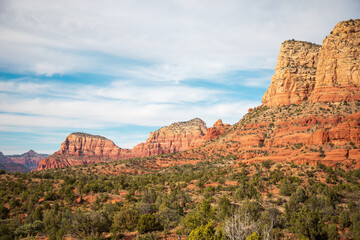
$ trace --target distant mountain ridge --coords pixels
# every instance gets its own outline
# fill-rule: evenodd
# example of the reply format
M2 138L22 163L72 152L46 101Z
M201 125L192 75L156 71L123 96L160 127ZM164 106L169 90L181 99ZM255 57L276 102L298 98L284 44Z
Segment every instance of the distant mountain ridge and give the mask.
M41 159L45 158L49 155L47 154L39 154L32 150L20 155L4 155L1 151L0 154L0 169L3 169L9 172L28 172L37 168L39 163Z

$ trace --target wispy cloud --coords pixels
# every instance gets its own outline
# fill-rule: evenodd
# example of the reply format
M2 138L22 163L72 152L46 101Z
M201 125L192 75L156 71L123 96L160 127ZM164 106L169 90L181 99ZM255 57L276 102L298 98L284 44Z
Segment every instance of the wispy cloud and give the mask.
M71 86L70 84L36 83L17 81L0 81L0 85L4 92L0 95L3 100L0 103L0 111L8 114L2 114L1 125L26 125L55 127L56 125L64 127L76 126L91 127L103 127L107 124L117 125L122 124L135 124L145 126L161 126L177 119L182 120L201 115L203 111L210 121L219 116L233 115L234 111L224 105L223 101L220 101L221 95L227 92L214 90L204 88L170 84L164 85L146 85L141 87L128 81L115 81L106 86L98 87L79 85ZM235 103L245 101L240 99ZM211 116L218 113L218 116Z
M51 75L57 73L107 71L111 74L118 74L128 69L120 69L116 61L104 65L96 59L96 54L133 59L140 59L151 64L147 66L133 66L132 73L141 72L150 77L160 80L180 81L235 69L274 68L280 41L291 38L312 41L319 43L337 22L352 17L358 17L359 2L355 0L336 1L332 0L281 1L271 2L263 0L252 3L245 1L179 1L117 1L109 0L100 2L80 0L75 2L70 0L54 1L35 0L30 2L25 0L4 0L0 14L0 46L2 68L9 68L19 71L29 71L39 74ZM90 50L95 55L91 57L87 54Z

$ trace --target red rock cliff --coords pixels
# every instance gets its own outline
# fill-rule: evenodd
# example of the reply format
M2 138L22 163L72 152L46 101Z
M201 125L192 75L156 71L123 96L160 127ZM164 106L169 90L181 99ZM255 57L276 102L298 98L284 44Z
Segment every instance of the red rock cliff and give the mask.
M205 141L209 140L212 140L220 136L226 132L230 127L230 125L228 124L223 124L222 120L220 119L214 123L213 127L207 129L207 132L205 136L204 135L204 139Z
M280 52L272 81L270 86L264 95L262 102L268 106L279 106L293 104L298 104L308 100L313 103L318 102L335 102L360 100L360 19L340 22L323 42L323 46L305 42L293 41L285 41L281 46Z
M117 146L110 140L104 137L82 133L71 133L61 145L59 153L63 155L84 156L91 157L108 158L115 159L120 156L121 149Z
M351 20L338 23L328 37L327 36L323 42L323 46L319 49L319 58L317 67L315 88L310 97L310 102L332 102L360 100L360 23L360 19L355 20Z
M134 155L139 156L147 156L156 155L164 153L172 153L176 152L183 151L196 146L203 142L207 129L205 122L198 118L196 118L186 122L182 122L174 123L166 127L164 127L150 134L149 138L147 139L145 143L142 143L134 147L132 151Z
M313 89L315 84L315 80L316 68L318 60L318 51L321 46L307 42L295 41L286 41L282 43L275 70L270 86L264 95L262 102L269 106L275 106L293 104L297 104L305 100Z
M83 133L71 133L61 145L60 150L52 155L40 161L38 168L38 170L61 167L77 165L99 162L116 159L121 157L122 149L115 145L112 141L101 136L92 135Z

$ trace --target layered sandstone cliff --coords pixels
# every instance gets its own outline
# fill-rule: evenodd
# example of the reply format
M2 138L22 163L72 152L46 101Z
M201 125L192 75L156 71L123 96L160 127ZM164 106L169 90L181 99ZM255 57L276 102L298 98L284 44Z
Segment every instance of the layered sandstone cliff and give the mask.
M38 168L38 170L70 166L92 163L100 162L118 158L122 150L117 146L110 140L106 138L101 136L93 135L82 133L71 133L65 140L61 145L60 150L52 155L40 161Z
M196 118L186 122L178 122L162 128L154 132L151 132L149 137L144 144L142 143L134 147L132 151L135 156L147 156L156 155L164 153L172 153L176 152L183 151L196 146L203 142L207 129L205 122L198 118Z
M263 103L269 106L276 106L292 104L298 104L307 99L310 93L313 91L315 84L316 67L318 63L318 51L321 46L312 43L290 40L282 43L275 70L275 73L271 80L271 84L267 91L263 97Z
M93 135L82 133L71 133L61 145L60 149L59 154L63 155L80 156L94 157L105 158L110 158L114 159L120 156L121 149L117 146L110 140L106 138L101 136Z
M309 100L312 102L316 102L320 101L325 102L351 101L360 100L360 23L360 19L356 20L351 20L338 23L328 37L327 36L323 42L323 46L319 49L319 57L316 74L316 82L314 90L311 95Z
M323 46L318 45L306 42L294 41L285 41L281 46L280 52L272 81L270 86L264 96L262 102L268 106L279 106L293 104L298 104L308 100L313 103L318 102L330 102L351 101L360 100L360 72L359 68L360 62L360 19L340 22L323 42Z

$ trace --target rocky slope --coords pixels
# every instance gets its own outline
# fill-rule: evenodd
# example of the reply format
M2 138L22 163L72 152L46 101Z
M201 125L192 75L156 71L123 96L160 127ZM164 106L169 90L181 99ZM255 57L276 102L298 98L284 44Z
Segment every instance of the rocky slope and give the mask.
M115 145L112 141L101 136L97 136L83 133L71 133L61 145L60 150L47 158L42 160L39 164L38 170L70 166L122 159L126 159L140 157L144 157L166 153L172 153L182 151L199 146L205 141L214 139L224 133L230 126L229 124L223 124L221 120L217 121L212 128L207 129L205 122L198 118L185 122L178 122L162 128L154 132L151 132L149 137L145 143L140 143L132 149L122 149Z

